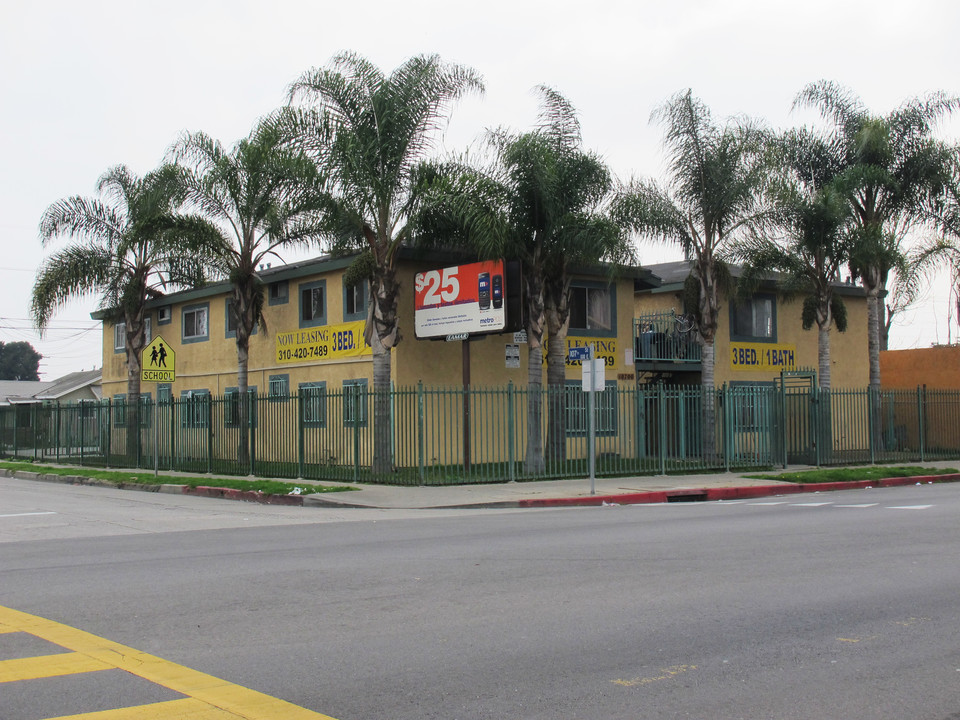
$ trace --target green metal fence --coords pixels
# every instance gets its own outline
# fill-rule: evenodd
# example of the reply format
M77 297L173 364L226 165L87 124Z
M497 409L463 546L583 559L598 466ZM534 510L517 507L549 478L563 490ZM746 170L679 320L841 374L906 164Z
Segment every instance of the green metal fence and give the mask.
M201 395L156 403L146 400L138 411L139 430L132 429L131 409L121 402L0 407L0 455L76 464L181 471L271 477L419 485L436 485L587 476L588 470L587 402L580 386L529 388L509 385L503 387L429 388L422 385L392 389L381 404L388 409L381 428L390 435L391 470L373 473L373 433L380 427L374 415L378 397L366 385L307 388L292 396L249 395L247 411L236 394L219 397ZM867 390L829 390L784 384L722 387L713 391L716 437L703 437L704 394L700 386L610 386L596 397L595 412L597 474L611 476L748 468L801 463L815 465L920 460L960 455L960 392L923 389L872 394ZM540 427L530 434L528 412L539 407ZM539 443L539 452L528 453L528 436Z

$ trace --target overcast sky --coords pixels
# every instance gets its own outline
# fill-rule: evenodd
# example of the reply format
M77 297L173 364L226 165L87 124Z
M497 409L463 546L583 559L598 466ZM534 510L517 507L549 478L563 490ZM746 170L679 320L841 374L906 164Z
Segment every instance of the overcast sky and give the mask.
M257 118L283 104L287 86L307 68L324 65L340 50L355 50L388 72L413 54L439 53L444 60L471 66L485 78L486 94L457 104L440 148L460 151L490 127L530 128L536 119L535 85L548 84L563 93L580 112L585 146L602 154L620 178L662 175L661 129L649 122L651 111L677 92L690 87L719 117L744 113L779 128L816 120L790 112L792 99L805 84L825 77L849 87L876 113L886 113L906 99L937 89L958 94L960 6L951 0L781 2L777 0L538 2L522 0L457 3L418 0L353 2L168 0L164 3L38 0L7 4L0 16L0 159L0 275L0 341L28 340L42 353L41 378L48 379L101 365L100 325L90 319L95 297L65 306L41 341L29 321L29 298L36 271L44 256L36 226L47 205L69 195L94 195L97 178L110 167L122 162L141 175L155 168L180 132L202 130L228 144L247 134ZM946 281L939 280L922 305L905 316L892 333L893 347L918 347L948 340ZM673 250L642 244L640 258L647 263L677 258ZM957 140L960 120L944 126L942 136Z

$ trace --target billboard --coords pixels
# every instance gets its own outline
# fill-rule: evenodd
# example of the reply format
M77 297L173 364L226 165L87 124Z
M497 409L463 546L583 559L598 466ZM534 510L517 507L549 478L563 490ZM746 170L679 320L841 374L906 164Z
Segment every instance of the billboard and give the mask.
M504 260L494 260L450 267L417 273L415 277L415 332L417 338L435 338L453 335L501 332L507 327L507 286Z

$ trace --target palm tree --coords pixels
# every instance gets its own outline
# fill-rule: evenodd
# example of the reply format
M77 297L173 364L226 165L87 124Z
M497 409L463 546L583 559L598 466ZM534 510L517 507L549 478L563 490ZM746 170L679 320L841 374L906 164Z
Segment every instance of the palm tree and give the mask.
M615 192L614 183L608 168L595 154L582 150L579 119L570 103L555 90L540 85L541 105L537 129L522 134L499 130L488 133L484 162L471 162L469 158L432 167L425 216L434 225L420 228L421 237L471 248L482 257L520 261L524 278L525 323L528 357L525 472L542 473L545 469L542 429L543 350L547 338L548 383L551 387L548 424L548 447L550 459L562 460L566 446L565 423L566 336L569 323L571 269L598 264L601 260L624 261L630 253L625 231L606 212Z
M879 352L887 344L880 329L887 327L880 316L883 311L880 298L884 296L890 272L904 256L903 242L906 234L924 219L923 205L926 200L941 193L949 180L952 152L949 146L933 137L936 122L960 106L960 98L939 93L908 101L885 116L872 115L864 106L861 100L844 87L830 81L820 81L806 86L795 99L794 107L814 107L828 123L831 139L844 164L836 185L850 205L854 226L854 248L851 254L851 270L860 281L867 295L870 386L877 392L880 388Z
M954 176L945 193L941 197L933 198L928 208L928 221L939 231L919 247L910 256L909 268L912 272L906 276L912 281L908 287L913 294L917 294L919 284L929 279L946 264L950 286L951 309L948 313L948 343L951 342L952 327L949 320L952 315L960 325L960 149L957 149L955 157Z
M716 123L707 107L688 90L674 96L652 114L652 119L665 126L664 143L669 155L669 181L666 188L650 181L633 183L618 211L638 233L681 245L691 264L691 282L696 284L697 308L694 314L698 336L702 346L703 432L705 457L714 458L716 418L714 394L715 339L719 321L719 297L725 274L721 257L734 237L762 215L761 192L767 174L763 156L763 132L750 121L730 121L722 125Z
M777 279L778 292L785 298L803 297L802 326L806 331L816 324L818 329L819 386L823 389L830 389L830 330L833 323L841 333L847 329L846 310L842 300L834 291L840 272L849 259L848 237L845 232L850 210L844 196L832 185L842 165L825 139L804 129L785 133L774 142L775 164L784 170L772 190L774 211L759 233L753 234L734 250L733 256L747 264L738 284L739 293L749 298L762 279L772 271L782 273Z
M424 188L417 180L417 168L433 148L434 135L452 103L468 92L484 90L479 76L469 68L443 63L437 55L411 57L388 76L370 62L352 52L335 56L329 68L311 69L299 77L288 90L291 103L299 99L316 103L316 111L289 112L282 121L296 143L307 149L331 180L328 213L335 246L361 248L370 277L371 300L366 332L373 354L374 392L374 473L392 470L390 423L391 349L401 341L397 312L400 286L397 274L398 249L410 242Z
M207 251L220 276L231 282L230 307L236 327L238 415L239 427L249 428L248 375L249 341L256 326L266 329L263 314L264 288L257 271L263 262L292 247L308 247L318 239L325 219L323 212L323 181L314 163L303 154L286 146L284 138L271 123L263 122L228 151L216 140L201 132L183 135L170 151L170 157L183 167L182 181L188 202L207 220L210 230ZM249 460L249 440L247 432L240 432L238 457L242 466Z
M128 456L136 456L139 422L141 353L145 345L145 305L148 299L162 295L170 286L195 287L204 281L205 262L198 251L205 241L203 227L193 219L175 214L183 200L177 169L165 166L140 178L122 164L109 170L98 181L99 198L69 197L49 206L41 218L39 232L45 247L56 238L71 237L75 242L49 256L38 271L32 294L31 314L42 333L54 314L71 298L89 295L99 295L99 306L107 318L125 326L124 344L127 366L126 424Z

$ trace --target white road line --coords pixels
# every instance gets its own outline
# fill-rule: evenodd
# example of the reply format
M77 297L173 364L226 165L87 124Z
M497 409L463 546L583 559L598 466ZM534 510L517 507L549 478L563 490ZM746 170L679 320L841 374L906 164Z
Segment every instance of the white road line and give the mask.
M819 507L834 504L831 502L819 502L817 503L795 503L791 505L794 507Z
M51 511L46 511L44 512L29 512L25 513L5 514L0 515L0 518L27 517L26 516L53 515L58 513Z
M889 506L884 509L917 510L924 510L933 507L933 505L917 505L913 506Z
M750 505L755 506L771 506L785 504L788 502L786 501L775 501L773 502L761 502L749 503Z
M841 508L862 508L875 507L880 503L866 503L864 504L857 504L837 505L834 507Z

